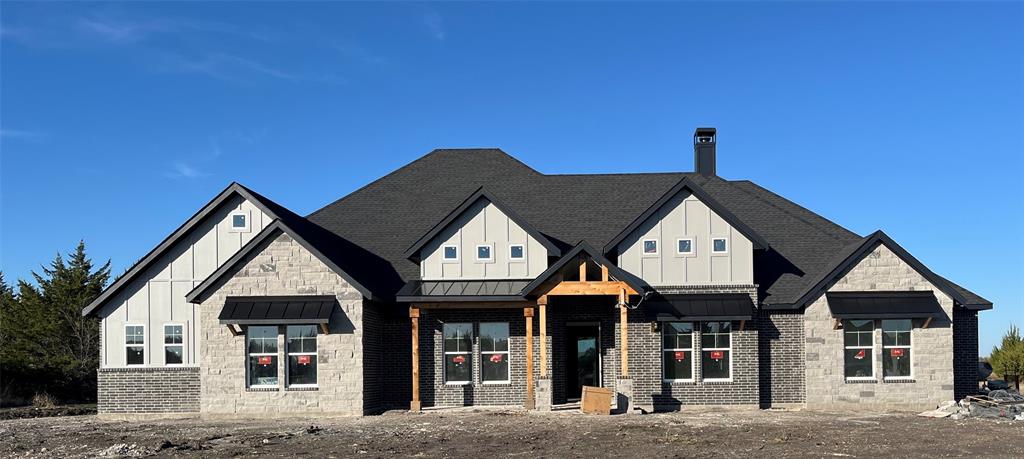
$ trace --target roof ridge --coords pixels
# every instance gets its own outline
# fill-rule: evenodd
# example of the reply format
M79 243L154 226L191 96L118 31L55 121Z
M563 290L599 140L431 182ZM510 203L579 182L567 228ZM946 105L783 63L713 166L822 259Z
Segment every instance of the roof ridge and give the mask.
M549 174L543 173L541 174L547 177L567 177L590 176L627 176L650 175L692 175L696 173L692 172L636 172L634 173L561 173Z
M764 192L769 193L795 206L800 209L845 231L851 235L858 238L863 238L863 237L807 208L791 200L781 196L763 187L748 179L728 181L723 179L719 179L726 183L733 184L749 184ZM735 187L740 191L762 202L767 205L787 214L798 220L807 224L816 230L837 240L841 240L840 235L825 229L803 217L781 207L765 199L758 195L740 187Z

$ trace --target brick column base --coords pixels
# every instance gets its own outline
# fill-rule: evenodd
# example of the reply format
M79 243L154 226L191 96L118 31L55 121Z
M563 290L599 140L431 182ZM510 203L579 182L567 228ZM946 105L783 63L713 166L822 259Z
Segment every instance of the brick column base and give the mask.
M629 377L620 377L616 380L617 410L618 413L627 414L632 414L633 412L634 395L633 384L633 379Z
M536 409L539 411L551 411L553 402L552 380L548 377L537 378L535 396L536 400Z

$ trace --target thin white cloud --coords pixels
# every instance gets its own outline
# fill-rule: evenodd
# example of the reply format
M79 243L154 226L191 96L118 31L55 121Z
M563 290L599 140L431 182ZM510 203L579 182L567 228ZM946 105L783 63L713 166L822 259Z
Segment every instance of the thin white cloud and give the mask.
M429 34L436 40L444 40L447 34L444 25L442 16L436 12L428 12L423 16L422 20Z
M208 176L209 174L200 170L193 166L182 161L176 161L171 166L171 170L165 174L168 178L177 179L194 179Z
M295 82L302 81L309 81L327 83L342 83L346 80L336 76L292 72L251 59L235 55L220 53L215 53L196 58L190 58L179 55L166 54L159 65L160 70L168 72L194 73L228 81L242 81L252 76L258 76Z
M28 130L24 130L5 128L0 128L0 138L14 140L39 140L47 136L46 132Z

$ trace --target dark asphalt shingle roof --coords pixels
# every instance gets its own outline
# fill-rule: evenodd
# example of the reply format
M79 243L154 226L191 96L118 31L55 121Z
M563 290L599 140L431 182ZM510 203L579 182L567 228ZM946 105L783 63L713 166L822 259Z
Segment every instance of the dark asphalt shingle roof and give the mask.
M690 173L543 175L498 149L444 149L435 151L379 179L308 216L309 221L339 236L359 258L351 261L351 273L360 272L360 277L374 278L382 296L392 296L408 281L418 279L420 269L402 253L455 207L482 186L514 210L531 225L566 250L582 240L595 247L602 247L686 176L771 244L769 251L759 251L755 263L755 283L760 284L760 296L766 304L791 304L814 284L813 280L865 240L860 236L749 181L732 181ZM985 300L950 282L965 298Z

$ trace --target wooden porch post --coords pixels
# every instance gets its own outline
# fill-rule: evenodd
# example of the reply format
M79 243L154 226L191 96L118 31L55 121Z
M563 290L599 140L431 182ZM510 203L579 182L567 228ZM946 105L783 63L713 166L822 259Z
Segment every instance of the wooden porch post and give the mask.
M628 310L626 306L626 303L628 299L625 289L622 289L619 294L620 314L620 342L621 346L620 353L621 351L620 357L621 377L629 377L628 358Z
M547 360L546 351L547 347L546 318L546 307L548 299L547 296L540 296L537 301L539 309L539 325L540 341L539 345L540 349L540 378L547 378Z
M421 406L419 387L419 325L420 309L416 306L411 306L409 313L411 320L412 367L412 399L410 405L410 410L414 412L420 412Z
M527 391L525 405L526 410L532 410L535 408L534 389L533 364L533 325L534 309L531 307L526 307L523 311L525 319L526 331L525 330L526 352L526 379Z

